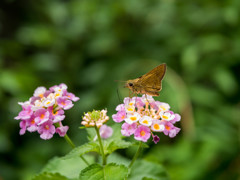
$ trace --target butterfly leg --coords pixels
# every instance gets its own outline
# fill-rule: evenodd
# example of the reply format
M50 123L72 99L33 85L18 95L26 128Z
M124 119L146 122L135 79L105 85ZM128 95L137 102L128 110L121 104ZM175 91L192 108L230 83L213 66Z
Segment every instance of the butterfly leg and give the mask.
M147 98L147 94L144 94L147 102L150 103Z
M129 96L131 99L131 90L129 88Z

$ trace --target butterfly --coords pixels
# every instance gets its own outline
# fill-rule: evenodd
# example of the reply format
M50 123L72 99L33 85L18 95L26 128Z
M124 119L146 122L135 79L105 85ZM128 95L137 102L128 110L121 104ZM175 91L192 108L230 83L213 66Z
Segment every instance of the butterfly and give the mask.
M130 80L126 81L125 87L129 88L133 93L140 94L145 94L153 96L159 96L159 93L157 92L161 91L162 87L162 80L165 74L166 70L166 64L164 63L165 64L161 64L156 67L149 72L135 79Z

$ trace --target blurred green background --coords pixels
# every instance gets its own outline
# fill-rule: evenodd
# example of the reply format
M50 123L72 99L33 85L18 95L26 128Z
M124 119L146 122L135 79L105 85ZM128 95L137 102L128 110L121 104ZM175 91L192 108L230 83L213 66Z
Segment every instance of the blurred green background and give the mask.
M19 136L19 122L13 119L21 109L17 102L27 100L38 86L48 87L64 82L69 86L68 90L81 98L72 109L67 111L64 123L70 126L69 134L78 146L86 141L86 131L78 129L83 113L95 109L107 108L110 116L115 112L115 108L129 92L123 88L123 83L114 81L133 79L147 72L163 62L167 63L168 69L163 82L163 89L156 99L169 103L173 111L180 113L183 120L178 124L182 129L179 135L173 139L160 135L161 141L156 145L150 142L150 148L143 153L144 159L161 163L165 166L172 180L225 179L240 180L240 88L240 29L239 18L240 0L221 1L217 0L180 1L174 0L120 0L116 1L84 0L41 0L35 1L1 0L0 6L0 150L0 179L29 179L41 170L48 160L55 156L62 156L71 150L65 141L56 135L51 140L45 141L41 139L37 133L27 133L23 136ZM117 153L127 156L128 151L122 151Z

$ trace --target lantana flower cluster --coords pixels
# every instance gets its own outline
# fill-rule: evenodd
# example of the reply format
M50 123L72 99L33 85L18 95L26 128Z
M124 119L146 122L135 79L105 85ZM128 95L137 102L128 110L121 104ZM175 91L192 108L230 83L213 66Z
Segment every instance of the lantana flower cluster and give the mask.
M93 127L97 126L99 128L106 122L109 120L109 116L107 116L107 110L100 110L102 111L93 110L92 112L84 113L84 116L82 117L83 121L80 123L86 127Z
M65 135L68 130L69 126L63 126L61 122L65 119L64 110L67 110L73 107L72 101L77 101L80 99L73 94L67 91L67 85L63 84L53 86L48 89L44 87L38 87L34 92L33 96L27 101L18 103L22 106L22 111L15 118L16 120L20 120L20 135L24 135L26 131L33 132L37 131L42 139L48 139L52 138L55 133L58 133L61 137L65 136Z
M117 113L112 116L113 120L118 123L123 122L121 132L123 136L129 136L134 135L135 140L146 142L152 135L155 145L160 140L159 136L155 135L155 133L159 132L164 134L172 138L176 136L180 130L180 128L173 126L176 122L180 121L181 118L179 114L177 114L170 110L169 104L162 102L154 100L152 96L148 96L143 95L142 97L124 98L124 104L119 104L116 108Z
M104 124L105 123L109 120L109 116L107 116L107 110L103 109L105 110L93 110L92 112L84 113L84 116L82 117L83 121L80 123L86 127L95 127L99 128L99 131L101 138L106 139L112 136L113 132L113 129L110 127ZM95 136L94 141L97 139L97 136Z

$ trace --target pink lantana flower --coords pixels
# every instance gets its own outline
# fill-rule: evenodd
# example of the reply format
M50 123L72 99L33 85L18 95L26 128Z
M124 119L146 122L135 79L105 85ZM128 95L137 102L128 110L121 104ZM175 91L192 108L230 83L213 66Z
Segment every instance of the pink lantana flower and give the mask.
M60 125L61 126L56 128L56 133L60 134L59 135L59 136L64 137L66 134L69 128L68 126L64 126L60 123L59 122Z
M35 121L35 116L32 116L30 119L26 120L27 130L30 132L34 132L38 130L38 122Z
M148 127L143 125L139 125L135 132L134 133L134 138L139 141L147 142L147 141L150 137L151 136L151 132L149 128Z
M75 102L79 100L80 98L75 96L73 93L70 93L65 90L63 91L63 95L67 97L69 99Z
M38 134L39 133L41 138L46 140L52 138L54 133L55 133L55 126L54 126L52 121L47 121L45 122L39 126L38 130Z
M20 135L26 134L25 133L27 129L27 125L25 124L28 122L24 121L21 121L19 125L20 127L20 133L19 131Z
M33 132L37 131L41 134L40 138L47 139L52 137L54 133L58 133L60 136L64 136L68 130L68 126L63 126L61 122L65 119L64 110L70 109L73 105L72 101L76 101L80 99L73 94L67 91L67 85L63 84L53 86L48 90L44 87L39 87L35 90L33 95L28 101L24 102L18 102L22 107L22 111L15 118L16 120L20 120L20 135L24 135L26 131ZM55 125L58 127L55 132Z
M129 123L124 123L123 125L122 123L122 128L121 132L123 136L129 136L135 133L135 132L137 128L137 123L127 124Z
M35 123L36 121L39 125L44 123L45 122L49 120L49 113L45 108L41 108L41 109L36 110L34 114L35 116Z
M119 113L118 111L116 115L115 113L112 117L114 121L118 123L124 121L124 120L126 117L126 112L124 111L119 111Z
M34 92L34 97L38 97L43 98L44 96L45 91L46 93L46 88L44 87L38 87Z
M104 139L106 139L112 136L113 132L113 129L111 127L104 124L104 125L101 126L99 130L100 134L100 136Z
M172 123L168 122L165 122L164 127L165 125L165 128L163 132L166 136L167 135L172 138L176 136L180 130L180 128L175 127Z
M152 135L154 143L156 143L161 139L154 133L162 133L172 138L178 134L180 130L180 128L175 127L174 124L179 121L180 121L181 117L180 115L170 111L170 107L168 103L161 102L159 101L155 101L153 97L148 95L144 95L141 97L136 97L130 98L128 97L124 98L123 104L119 104L116 108L117 113L112 116L113 120L118 123L124 121L126 122L122 126L121 133L125 136L129 136L133 134L136 140L142 141L146 142L150 137Z
M17 120L21 119L24 120L29 119L33 113L32 106L30 105L24 105L22 106L23 110L18 114L18 116L14 118Z
M65 119L64 110L62 109L56 110L55 111L53 107L49 107L48 110L50 114L50 116L53 120L54 124L55 123L59 122Z
M73 105L72 101L67 99L68 98L63 97L59 97L57 100L57 102L58 106L64 109L65 110L69 109L73 107Z

